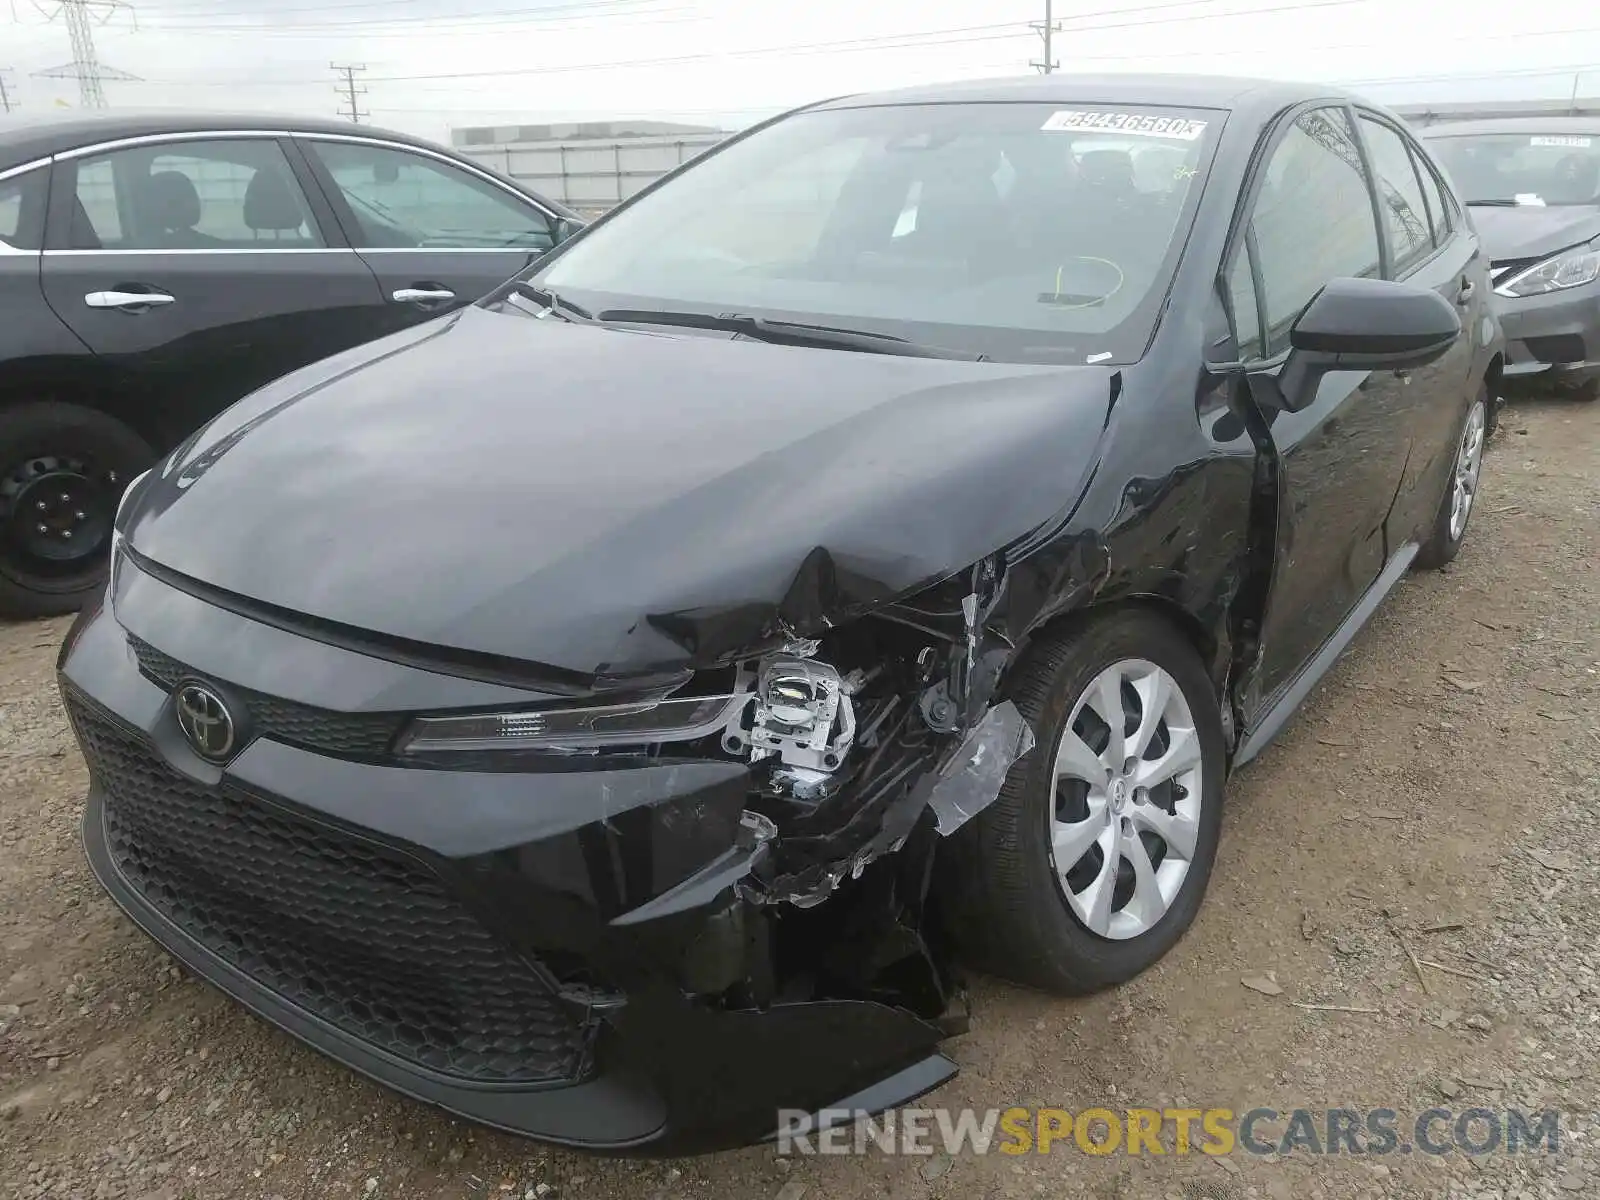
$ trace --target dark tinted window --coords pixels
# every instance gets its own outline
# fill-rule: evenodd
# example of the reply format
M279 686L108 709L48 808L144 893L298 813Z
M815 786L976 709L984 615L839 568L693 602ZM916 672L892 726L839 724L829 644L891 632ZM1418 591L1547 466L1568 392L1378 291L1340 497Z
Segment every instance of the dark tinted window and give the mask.
M42 198L47 168L37 168L26 173L0 182L0 242L14 249L37 250L41 246Z
M1429 253L1433 246L1426 203L1411 155L1400 133L1389 125L1363 117L1362 122L1364 137L1372 157L1373 170L1379 185L1380 205L1394 259L1393 269L1398 275Z
M68 246L77 249L159 250L313 248L325 245L299 184L280 146L270 138L165 143L134 147L86 158L77 163L74 208L69 222Z
M1269 332L1268 357L1286 349L1289 329L1313 297L1334 277L1378 275L1380 259L1378 235L1360 155L1342 109L1315 109L1299 117L1272 154L1256 197L1253 220L1264 290L1261 301Z

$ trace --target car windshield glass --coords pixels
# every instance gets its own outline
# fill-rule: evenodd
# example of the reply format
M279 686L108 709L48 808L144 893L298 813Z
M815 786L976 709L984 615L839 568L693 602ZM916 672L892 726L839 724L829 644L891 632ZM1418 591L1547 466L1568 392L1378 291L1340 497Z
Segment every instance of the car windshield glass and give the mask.
M900 105L815 110L791 116L718 150L583 236L532 279L604 319L606 310L732 313L874 333L999 361L1118 362L1137 360L1148 343L1192 217L1224 114L1219 111L1082 102Z
M1461 136L1441 136L1430 140L1430 147L1450 172L1463 198L1470 203L1506 201L1517 203L1555 205L1600 204L1600 135L1557 133L1498 133Z

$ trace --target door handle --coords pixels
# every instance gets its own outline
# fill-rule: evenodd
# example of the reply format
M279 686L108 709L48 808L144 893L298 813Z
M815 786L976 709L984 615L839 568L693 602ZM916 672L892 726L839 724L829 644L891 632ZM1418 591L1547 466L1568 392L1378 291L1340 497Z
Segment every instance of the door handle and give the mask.
M1456 302L1459 306L1465 306L1470 302L1475 292L1475 284L1469 280L1464 280L1461 284L1457 295Z
M440 303L455 300L457 295L449 289L428 289L410 287L398 289L392 293L392 298L396 303Z
M175 302L175 296L160 292L131 292L111 290L87 293L84 298L86 305L92 308L103 309L132 309L167 305Z

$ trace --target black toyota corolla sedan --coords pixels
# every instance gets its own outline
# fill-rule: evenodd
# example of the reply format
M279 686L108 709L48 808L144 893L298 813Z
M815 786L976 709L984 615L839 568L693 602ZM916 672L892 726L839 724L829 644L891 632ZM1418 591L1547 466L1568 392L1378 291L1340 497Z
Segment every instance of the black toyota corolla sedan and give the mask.
M1434 161L1391 114L1327 89L1228 79L1057 76L835 99L759 125L622 206L479 304L311 366L265 387L203 429L133 485L118 514L111 586L67 636L60 687L91 770L84 843L96 876L133 919L182 961L272 1023L391 1087L489 1125L584 1147L656 1152L713 1148L772 1136L786 1112L879 1111L930 1090L956 1071L939 1044L967 1019L958 962L1066 994L1124 982L1168 952L1197 914L1217 850L1226 777L1267 744L1408 568L1449 562L1468 531L1501 352L1478 239Z

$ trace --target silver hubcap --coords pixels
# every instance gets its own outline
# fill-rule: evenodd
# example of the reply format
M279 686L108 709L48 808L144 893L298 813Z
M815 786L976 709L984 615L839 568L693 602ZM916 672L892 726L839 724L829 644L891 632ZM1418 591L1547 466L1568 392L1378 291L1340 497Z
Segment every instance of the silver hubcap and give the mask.
M1202 753L1191 710L1174 677L1145 660L1122 660L1099 674L1078 699L1057 748L1051 794L1051 859L1062 891L1073 914L1092 934L1122 941L1146 933L1165 915L1182 887L1197 849L1202 798Z
M1478 489L1485 435L1486 415L1484 404L1479 400L1474 402L1469 414L1455 465L1450 522L1450 537L1452 542L1459 540L1465 531Z

